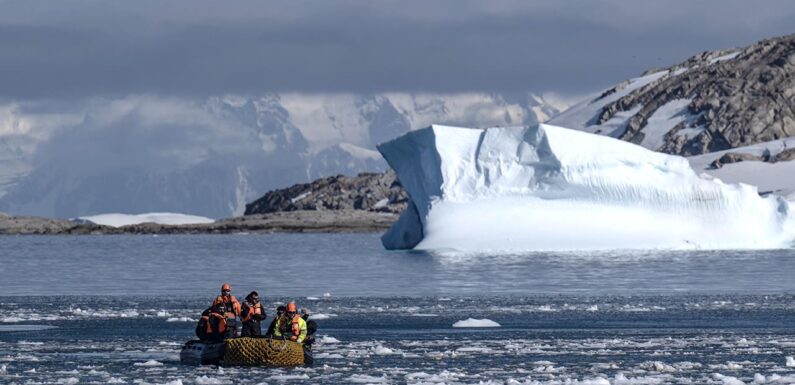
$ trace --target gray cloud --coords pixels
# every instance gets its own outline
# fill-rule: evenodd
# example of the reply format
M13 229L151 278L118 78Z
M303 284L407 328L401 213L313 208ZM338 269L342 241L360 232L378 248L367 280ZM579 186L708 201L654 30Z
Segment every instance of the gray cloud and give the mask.
M581 93L604 87L653 67L672 64L700 51L748 44L762 38L795 32L790 21L795 19L795 3L788 1L617 1L474 1L452 0L430 1L249 1L221 2L204 0L152 1L55 1L48 3L0 0L0 99L80 98L98 96L121 96L133 93L199 96L224 93L301 92L380 92L384 91L431 92L483 91L512 92L531 90Z

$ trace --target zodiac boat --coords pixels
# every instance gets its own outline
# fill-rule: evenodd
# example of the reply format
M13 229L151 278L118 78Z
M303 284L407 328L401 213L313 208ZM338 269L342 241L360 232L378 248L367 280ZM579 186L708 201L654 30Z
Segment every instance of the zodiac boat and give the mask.
M291 367L300 366L312 361L310 357L305 357L305 350L301 344L289 340L269 337L245 337L231 338L223 341L215 342L192 340L185 343L180 352L181 363L197 365L252 366L267 367Z

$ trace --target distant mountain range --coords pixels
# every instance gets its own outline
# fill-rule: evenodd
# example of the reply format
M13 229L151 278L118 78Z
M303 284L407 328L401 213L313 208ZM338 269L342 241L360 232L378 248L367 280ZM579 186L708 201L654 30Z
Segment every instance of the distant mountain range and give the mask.
M66 218L106 213L178 212L215 218L243 215L247 205L270 190L279 189L248 208L250 213L332 206L359 207L328 196L316 202L311 199L312 180L335 175L383 171L386 167L374 145L431 123L477 127L527 125L542 121L630 141L656 151L687 156L694 168L728 181L758 185L762 193L774 192L795 197L795 35L764 40L748 47L705 52L669 68L655 69L603 91L562 112L562 107L534 94L504 95L476 93L445 95L421 94L335 95L267 94L254 97L226 95L196 101L141 95L111 100L21 103L0 106L0 212ZM373 182L339 179L357 188L355 192L339 190L372 206L396 192L383 189L381 178L366 176ZM324 180L324 192L336 189L332 180Z
M374 148L376 144L411 130L435 123L475 126L522 125L543 121L559 112L559 107L536 95L502 95L475 93L444 95L396 93L372 95L331 94L327 95L273 94L251 97L229 95L197 100L186 100L145 95L138 95L112 100L99 99L82 102L44 102L11 104L0 108L0 210L12 214L68 218L105 213L177 212L219 218L242 215L247 204L269 190L337 174L353 175L366 171L383 171L386 165Z
M696 171L709 174L729 183L740 182L757 186L761 194L778 193L795 202L795 34L761 41L748 47L704 52L672 67L649 70L640 77L627 80L594 95L549 119L547 123L613 137L635 143L655 151L686 156ZM312 209L327 209L333 206L353 206L355 201L372 203L359 208L371 211L380 210L385 203L397 206L405 201L394 189L384 190L381 185L395 175L388 173L382 176L364 175L329 185L328 180L272 191L250 205L248 213L253 214ZM344 193L331 196L329 192L342 185L357 187L337 188ZM346 205L338 202L346 197L350 200Z

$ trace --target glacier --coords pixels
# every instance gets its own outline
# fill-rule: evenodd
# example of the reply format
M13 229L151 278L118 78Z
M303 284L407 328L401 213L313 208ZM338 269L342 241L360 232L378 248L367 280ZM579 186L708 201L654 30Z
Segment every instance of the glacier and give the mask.
M760 196L755 186L740 183L728 184L706 174L696 174L685 158L654 152L640 146L608 137L545 124L535 126L476 129L436 125L413 131L377 146L410 196L409 206L399 219L381 238L386 249L493 251L605 250L612 249L759 249L792 247L795 242L795 217L787 200L777 195Z

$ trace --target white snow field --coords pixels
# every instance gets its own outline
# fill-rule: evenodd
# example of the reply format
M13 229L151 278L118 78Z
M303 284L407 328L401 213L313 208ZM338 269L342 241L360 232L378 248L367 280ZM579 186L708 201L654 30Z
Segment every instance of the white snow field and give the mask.
M685 158L654 152L640 146L608 137L544 124L530 127L491 128L484 130L436 125L409 133L380 145L379 149L411 197L409 208L381 239L387 249L403 249L485 251L646 249L754 249L791 247L795 241L795 218L787 201L778 195L760 196L756 187L744 184L727 184L706 174L696 175Z
M130 214L111 213L98 215L78 217L78 219L91 222L100 225L104 225L114 227L118 227L146 223L154 223L168 225L201 224L214 222L214 220L206 217L173 213L160 213Z
M727 153L747 154L759 156L766 154L774 156L785 150L795 147L795 138L786 138L732 149L695 156L687 158L694 169L708 174L720 179L725 182L739 182L751 184L757 186L761 192L772 192L787 197L791 201L795 200L795 161L770 162L754 161L748 161L726 164L717 169L711 168L710 164Z

